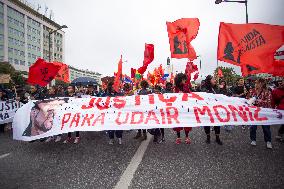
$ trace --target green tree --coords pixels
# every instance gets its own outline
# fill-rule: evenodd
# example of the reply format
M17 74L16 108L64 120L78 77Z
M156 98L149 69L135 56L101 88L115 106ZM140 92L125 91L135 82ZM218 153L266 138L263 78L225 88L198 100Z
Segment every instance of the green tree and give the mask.
M240 75L236 74L236 73L233 68L228 67L217 67L214 72L214 76L217 77L218 77L218 72L219 68L222 70L223 75L224 76L219 78L219 81L222 80L226 81L227 85L231 86L234 85L234 84L239 77L241 77Z
M5 84L4 86L8 87L12 87L12 85L16 85L23 86L26 84L25 79L23 76L25 74L27 74L27 72L23 72L17 71L15 69L12 65L7 62L0 62L0 74L9 74L11 78L11 80L9 84Z

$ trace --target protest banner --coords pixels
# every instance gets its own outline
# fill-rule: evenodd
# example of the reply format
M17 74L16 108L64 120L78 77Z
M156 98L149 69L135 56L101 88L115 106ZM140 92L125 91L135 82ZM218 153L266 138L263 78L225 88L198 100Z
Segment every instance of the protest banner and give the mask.
M0 84L9 83L11 79L10 74L0 74Z
M12 122L16 111L22 106L22 103L21 103L17 101L11 100L13 101L0 101L0 124L2 124Z
M105 97L77 98L56 99L39 101L32 101L25 105L17 111L13 121L13 139L19 140L28 141L69 132L80 131L126 130L135 129L167 128L182 127L214 126L233 125L263 125L284 124L283 110L277 110L257 107L248 104L249 100L233 97L229 97L217 94L201 93L172 93L170 94L156 94L129 96Z

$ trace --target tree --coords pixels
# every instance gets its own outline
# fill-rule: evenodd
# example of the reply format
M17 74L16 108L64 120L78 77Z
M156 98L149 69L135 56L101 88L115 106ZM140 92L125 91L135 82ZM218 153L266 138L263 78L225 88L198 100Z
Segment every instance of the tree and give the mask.
M227 67L217 67L214 72L214 76L218 77L218 70L221 69L223 73L223 77L218 79L220 80L219 81L223 80L226 81L227 85L231 86L234 85L234 84L238 78L242 77L241 76L237 74L236 73L233 68Z
M25 79L22 74L24 74L24 71L23 73L19 71L16 71L14 67L10 64L7 62L0 62L0 74L9 74L11 76L11 80L9 84L5 84L4 86L8 87L12 87L12 85L24 86L26 83Z

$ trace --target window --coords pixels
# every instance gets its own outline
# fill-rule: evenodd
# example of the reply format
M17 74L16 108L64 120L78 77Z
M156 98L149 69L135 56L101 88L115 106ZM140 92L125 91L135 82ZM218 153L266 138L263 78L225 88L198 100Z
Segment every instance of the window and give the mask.
M40 39L37 39L37 43L40 43Z
M12 23L13 21L14 20L10 17L8 17L8 23Z
M32 46L32 49L35 50L36 50L36 46Z
M4 29L4 25L0 23L0 30Z
M28 62L28 66L31 66L31 62Z
M1 42L4 38L3 34L0 34L0 40Z
M0 45L0 50L3 50L4 46L3 48L3 45Z
M13 48L10 48L9 46L8 51L9 53L13 53Z
M28 49L31 49L31 44L28 44Z
M32 54L32 58L35 59L36 59L36 55Z
M28 58L31 58L31 53L28 53Z
M28 31L31 32L31 28L32 27L28 26Z
M24 58L24 51L20 51L20 56L23 56Z
M40 51L40 47L37 47L37 51L41 52Z
M19 55L20 54L19 51L20 50L14 49L14 53L15 55Z
M16 59L14 59L14 64L19 64L19 61Z
M25 65L25 61L21 60L20 61L20 65Z

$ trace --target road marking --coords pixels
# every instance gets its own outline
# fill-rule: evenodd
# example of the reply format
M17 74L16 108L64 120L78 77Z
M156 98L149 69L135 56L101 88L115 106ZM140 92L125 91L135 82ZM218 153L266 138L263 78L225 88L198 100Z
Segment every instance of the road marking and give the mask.
M141 162L145 152L149 144L149 143L153 137L151 134L150 137L148 137L146 141L143 141L132 158L129 164L126 169L122 175L120 179L114 188L115 189L125 189L129 187L136 171L138 167Z
M10 155L10 153L5 153L7 154L0 155L0 159L4 158Z

